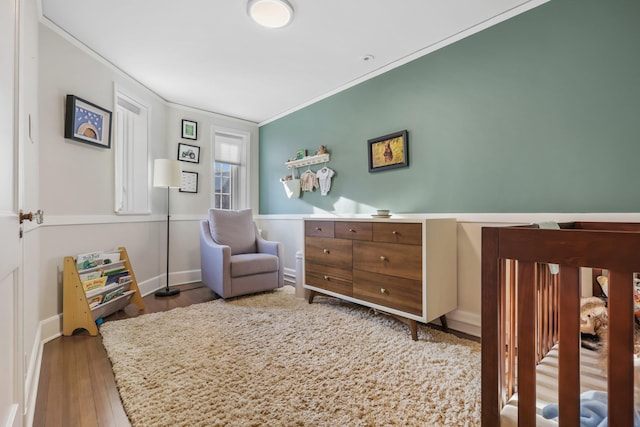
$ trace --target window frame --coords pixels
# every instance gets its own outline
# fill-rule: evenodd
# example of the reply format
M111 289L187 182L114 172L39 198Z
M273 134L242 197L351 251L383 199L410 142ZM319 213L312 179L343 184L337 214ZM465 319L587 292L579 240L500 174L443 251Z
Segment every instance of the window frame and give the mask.
M250 133L236 129L212 126L211 139L211 158L210 165L212 178L210 184L212 187L210 194L211 199L210 205L213 209L217 205L215 204L216 190L215 186L216 168L216 138L219 136L224 137L228 137L240 140L241 148L240 161L238 165L222 161L217 162L232 165L232 200L230 209L235 210L249 208L250 192L250 161L251 145Z
M142 100L140 96L135 95L114 83L114 210L117 215L151 215L151 180L149 158L152 110L150 105ZM121 115L118 108L134 112L118 103L120 99L135 107L146 110L146 123L138 123L137 127L145 129L146 135L145 147L136 155L132 156L132 146L124 146L124 142L120 140L120 125ZM146 205L137 209L127 206L124 210L120 208L123 204L127 205L126 198L126 190L122 190L129 184L136 190L136 200L144 200ZM127 161L134 157L133 164ZM122 181L129 179L128 184ZM123 178L123 171L127 172ZM126 157L123 151L129 154Z

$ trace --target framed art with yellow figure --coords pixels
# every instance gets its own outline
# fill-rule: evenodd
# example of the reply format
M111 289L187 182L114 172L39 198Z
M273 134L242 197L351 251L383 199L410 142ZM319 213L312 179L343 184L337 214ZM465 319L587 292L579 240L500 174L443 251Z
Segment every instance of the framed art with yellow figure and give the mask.
M408 130L401 131L368 140L368 156L369 172L376 172L395 168L406 167L409 165L408 158Z
M73 95L66 95L66 102L65 122L64 137L69 139L104 148L110 148L111 142L111 122L112 112L90 102Z

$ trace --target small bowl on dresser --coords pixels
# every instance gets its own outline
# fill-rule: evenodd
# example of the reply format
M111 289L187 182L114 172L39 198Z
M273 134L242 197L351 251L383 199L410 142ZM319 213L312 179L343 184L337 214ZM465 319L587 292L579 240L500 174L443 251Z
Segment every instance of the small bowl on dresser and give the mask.
M376 214L372 214L372 217L377 218L388 218L391 216L389 210L377 210L377 212Z

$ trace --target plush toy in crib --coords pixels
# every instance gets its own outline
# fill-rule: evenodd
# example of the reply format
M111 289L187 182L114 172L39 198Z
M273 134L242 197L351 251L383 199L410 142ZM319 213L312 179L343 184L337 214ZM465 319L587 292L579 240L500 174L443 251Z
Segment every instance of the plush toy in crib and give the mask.
M607 393L600 391L588 391L580 394L580 427L608 427L608 422ZM558 404L548 404L542 410L542 414L545 419L552 419L558 417ZM640 427L640 416L636 410L634 417L634 427Z

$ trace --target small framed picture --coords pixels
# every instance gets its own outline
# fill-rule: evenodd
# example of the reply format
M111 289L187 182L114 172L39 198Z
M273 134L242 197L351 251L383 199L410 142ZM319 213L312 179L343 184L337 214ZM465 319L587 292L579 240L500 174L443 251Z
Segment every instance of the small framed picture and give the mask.
M307 154L307 150L305 149L300 149L296 151L296 159L299 160L305 158Z
M110 148L111 122L112 112L73 95L66 95L66 104L64 137L70 139L103 148Z
M407 130L398 132L368 140L368 156L369 172L375 172L395 168L406 167L409 165L408 158L408 134Z
M197 140L197 122L183 119L182 122L182 138L184 139Z
M177 159L181 161L189 162L194 163L199 163L200 147L182 143L178 143L178 150Z
M193 193L198 193L198 173L196 172L182 171L181 186L179 190L180 192Z

